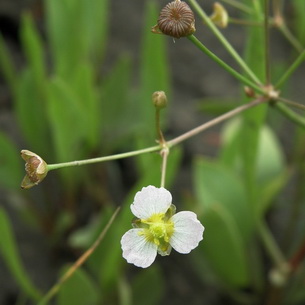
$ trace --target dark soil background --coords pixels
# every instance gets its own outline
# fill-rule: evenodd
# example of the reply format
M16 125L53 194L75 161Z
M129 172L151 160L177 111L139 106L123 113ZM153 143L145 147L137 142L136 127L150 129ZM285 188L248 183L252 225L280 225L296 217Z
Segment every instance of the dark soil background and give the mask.
M179 39L175 41L168 37L168 57L170 62L173 90L173 96L170 102L169 122L167 134L168 138L176 136L208 120L211 117L198 111L199 100L205 97L216 98L234 98L239 99L241 90L239 83L198 50L186 39ZM27 227L19 219L14 207L22 204L22 197L0 189L0 204L5 206L10 213L23 261L34 282L39 284L41 289L46 290L54 283L56 269L65 258L53 258L54 266L49 266L49 258L45 257L48 248L42 236ZM104 69L109 70L122 52L127 52L133 56L134 63L137 64L140 50L140 40L143 30L151 31L143 28L145 0L116 0L111 2L109 46ZM216 291L198 285L195 277L192 283L185 281L184 274L193 272L186 267L182 269L176 268L180 259L173 254L173 259L163 266L164 272L169 274L168 278L169 288L164 304L200 304L221 304L221 298ZM44 34L42 1L36 0L0 0L0 31L8 44L17 64L22 68L23 58L18 34L21 14L26 10L30 10L34 15L43 35ZM184 151L184 160L182 168L175 184L176 189L188 191L191 187L191 157L197 154L212 156L217 155L219 144L219 133L220 127L215 127L182 144ZM12 97L0 73L0 129L18 141L21 139L14 118L12 103ZM15 305L18 288L0 259L0 305ZM197 18L197 35L208 47L214 51L225 61L233 65L231 58L209 31ZM289 56L292 60L291 48L284 38L275 31L271 31L272 37L272 58L273 62L284 60ZM294 74L289 91L290 99L303 103L305 94L304 77L305 69L304 65ZM242 54L245 40L245 28L233 25L224 30L225 35L238 51ZM284 119L278 127L278 135L289 159L290 136L292 125ZM276 227L282 220L285 212L273 214L272 221ZM210 13L212 0L199 1ZM287 12L289 18L293 18L293 12L288 5ZM235 10L229 9L230 13L234 16ZM168 1L157 1L165 5ZM135 74L135 85L138 78ZM192 300L188 301L191 293ZM173 268L178 271L172 272Z

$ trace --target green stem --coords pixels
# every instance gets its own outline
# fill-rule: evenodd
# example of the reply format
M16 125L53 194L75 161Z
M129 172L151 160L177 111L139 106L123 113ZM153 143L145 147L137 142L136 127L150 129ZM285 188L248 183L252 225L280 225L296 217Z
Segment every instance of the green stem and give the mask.
M219 40L227 50L240 66L256 84L261 84L260 80L257 77L252 71L249 67L235 50L232 46L214 24L206 14L204 11L197 2L196 0L189 0L190 3L214 34Z
M304 117L301 116L294 112L290 109L284 104L282 103L276 102L272 105L277 109L286 117L292 121L300 126L300 127L305 128L305 121Z
M229 23L232 24L248 26L257 26L261 27L262 25L262 23L261 22L246 20L241 19L233 18L230 17L229 19Z
M171 140L166 143L168 149L187 139L209 128L246 110L268 101L268 98L261 97L249 103L236 108L216 118L193 129ZM159 145L147 148L129 152L114 155L95 158L75 161L53 164L48 164L48 171L68 167L77 166L90 164L120 159L134 156L146 153L155 152L164 149L164 142L163 145ZM166 178L162 178L163 180Z
M264 5L264 29L265 49L265 84L268 85L270 84L271 75L270 70L270 41L269 22L269 1L267 0L265 0Z
M275 89L277 89L281 87L292 74L299 66L305 58L305 48L300 55L297 58L294 62L280 79L275 86Z
M274 0L272 2L272 7L273 15L277 17L281 17L282 15L282 8L279 2L280 1Z
M234 7L245 13L251 14L253 13L251 8L248 6L243 4L238 1L234 0L222 0L222 2L226 3L232 6L233 7Z
M165 182L167 166L167 161L169 153L169 148L167 146L162 149L160 155L161 153L162 160L161 177L161 187L163 187L165 186Z
M278 246L268 227L267 226L264 221L259 221L258 226L259 234L266 249L275 266L276 266L280 269L284 266L288 265L284 256Z
M156 131L158 136L158 140L160 145L164 145L162 144L165 143L165 141L162 130L161 131L160 116L160 110L158 107L156 110L156 116L155 114L156 122Z
M212 59L228 72L246 85L254 89L258 92L264 94L264 90L259 86L254 83L235 70L223 61L206 47L193 35L191 35L187 37L191 42L195 44L198 48Z
M108 161L120 159L134 156L146 153L159 151L161 147L159 145L147 148L129 152L107 156L89 159L74 161L48 165L48 171L61 168L76 166L91 164L95 163Z
M278 27L280 31L283 35L291 44L298 52L302 52L302 51L304 48L303 47L293 34L290 31L284 22Z

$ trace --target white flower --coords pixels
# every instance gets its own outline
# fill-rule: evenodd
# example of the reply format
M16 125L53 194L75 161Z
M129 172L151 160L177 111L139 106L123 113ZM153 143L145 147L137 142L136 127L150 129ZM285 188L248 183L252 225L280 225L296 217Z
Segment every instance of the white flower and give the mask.
M137 193L131 206L131 211L137 218L133 223L134 228L125 233L121 240L121 244L123 252L123 256L128 262L140 267L145 268L151 265L155 260L157 253L164 256L169 254L172 248L181 253L186 254L198 246L199 242L203 239L204 228L197 218L195 213L188 211L183 211L174 215L175 211L175 207L172 203L172 198L171 193L164 188L157 188L153 186L147 186Z

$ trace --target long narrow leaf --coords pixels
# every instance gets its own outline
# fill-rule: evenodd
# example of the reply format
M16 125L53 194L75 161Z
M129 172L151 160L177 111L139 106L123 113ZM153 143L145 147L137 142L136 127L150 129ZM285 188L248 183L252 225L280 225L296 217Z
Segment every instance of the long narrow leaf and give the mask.
M16 70L12 61L12 59L9 53L9 51L1 34L0 32L0 66L2 73L8 84L13 94L16 94L17 79L16 76Z
M22 164L19 152L16 147L10 139L4 134L0 132L0 169L1 167L0 174L0 184L5 187L14 190L20 186L20 182L25 172L23 172L21 164Z
M15 238L13 232L9 219L4 209L0 207L0 251L6 264L10 270L18 284L24 292L27 295L31 298L36 301L40 298L40 294L34 286L31 281L22 264L18 251Z
M140 88L135 109L135 116L140 124L140 127L137 134L138 136L138 147L149 146L155 141L156 134L155 127L155 110L151 101L153 92L162 90L165 91L170 100L170 82L169 69L165 44L166 38L172 43L172 39L163 35L158 35L151 33L151 27L156 24L158 16L158 10L155 2L149 1L148 0L146 8L144 30L142 41L142 49L140 65ZM140 169L143 170L148 170L147 167L151 163L148 155L138 157ZM165 121L166 111L162 111L162 121Z

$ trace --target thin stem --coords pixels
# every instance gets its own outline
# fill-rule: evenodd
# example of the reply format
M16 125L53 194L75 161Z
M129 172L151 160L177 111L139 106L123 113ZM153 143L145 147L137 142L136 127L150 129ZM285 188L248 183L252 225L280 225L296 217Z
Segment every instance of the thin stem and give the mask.
M244 111L254 107L260 104L264 103L268 101L268 99L263 97L261 97L249 103L238 107L220 116L189 131L167 142L168 146L171 147L185 140L198 134L203 131L224 121Z
M264 93L263 89L239 73L223 61L212 52L199 41L194 35L187 36L189 37L187 38L192 42L203 52L211 58L223 68L232 75L239 80L250 87L254 89L258 92L263 94Z
M248 26L257 26L261 27L262 25L262 23L261 22L246 20L242 19L232 18L230 16L229 21L230 22L228 23L233 24Z
M251 102L240 106L224 114L189 131L167 142L168 149L170 148L198 134L203 131L224 121L244 111L254 107L258 105L269 101L268 97L260 97ZM159 145L147 148L129 152L108 156L90 159L48 165L48 171L52 170L66 167L77 166L107 161L130 157L146 153L158 151L163 148ZM304 128L305 126L305 119L292 111L282 103L274 102L272 105L280 111L287 117L299 125ZM296 107L304 109L305 107L291 101L286 100L282 98L276 98L280 101L291 104ZM163 180L166 178L162 178Z
M241 106L210 121L191 130L184 134L173 139L167 143L168 147L169 148L201 132L233 116L246 110L262 103L266 102L269 99L261 97L249 103ZM48 164L48 171L68 167L78 166L97 163L125 158L147 153L159 151L164 147L165 139L163 145L159 145L124 153L114 155L95 158L68 162L53 164Z
M283 12L283 4L282 2L277 0L273 0L274 24L280 31L283 35L291 44L298 52L302 52L303 48L303 47L286 25L283 15L282 10Z
M261 84L260 80L257 77L252 71L249 67L231 45L224 36L213 23L200 6L197 2L196 0L189 0L190 3L214 34L219 40L227 50L240 66L256 84Z
M278 246L265 222L261 220L258 224L258 226L259 234L266 249L275 266L276 266L280 269L281 269L285 266L287 266L287 263L285 258Z
M222 0L222 2L226 3L240 10L241 11L245 12L243 13L251 14L253 13L251 8L250 7L235 0Z
M301 110L305 110L305 105L292 101L282 97L278 97L277 100L293 107Z
M134 156L139 155L144 153L155 152L159 150L160 150L160 145L159 145L147 148L129 152L117 154L109 156L100 157L96 158L81 160L74 161L48 165L48 171L61 168L84 165L107 161L120 159Z
M38 304L39 305L44 305L48 303L51 299L58 291L60 288L74 273L89 257L92 254L103 239L105 235L109 229L117 215L120 209L120 207L118 207L110 219L105 227L91 247L75 262L59 280L47 293L43 298Z
M301 54L300 54L289 68L285 73L280 79L275 86L275 89L277 89L281 87L287 80L292 74L299 66L304 60L305 58L305 49L304 49Z
M272 261L275 267L272 271L279 274L282 278L283 283L288 279L290 270L290 266L283 254L266 224L264 220L258 221L258 231L264 246ZM274 286L274 283L270 288L265 305L273 305L278 304L282 290L282 287Z
M271 80L270 71L270 41L269 22L269 0L265 0L264 3L264 24L265 52L265 84L268 85L270 84L270 78Z
M273 0L272 3L273 10L275 15L277 16L281 16L282 15L283 5L281 1L277 0Z
M272 105L277 109L286 117L292 121L300 126L300 127L305 128L305 121L304 117L301 116L294 112L285 105L286 104L276 102Z
M283 35L291 44L298 52L302 52L302 51L304 48L297 39L291 32L287 26L284 21L278 27L278 28Z
M165 185L166 173L167 165L167 161L169 153L169 149L168 147L164 147L161 152L162 161L161 178L161 187L164 187Z
M305 238L302 242L301 246L289 261L292 269L292 271L298 270L297 269L304 259L305 257Z
M156 129L158 137L159 144L161 145L165 143L165 140L161 129L160 120L160 108L156 108Z

